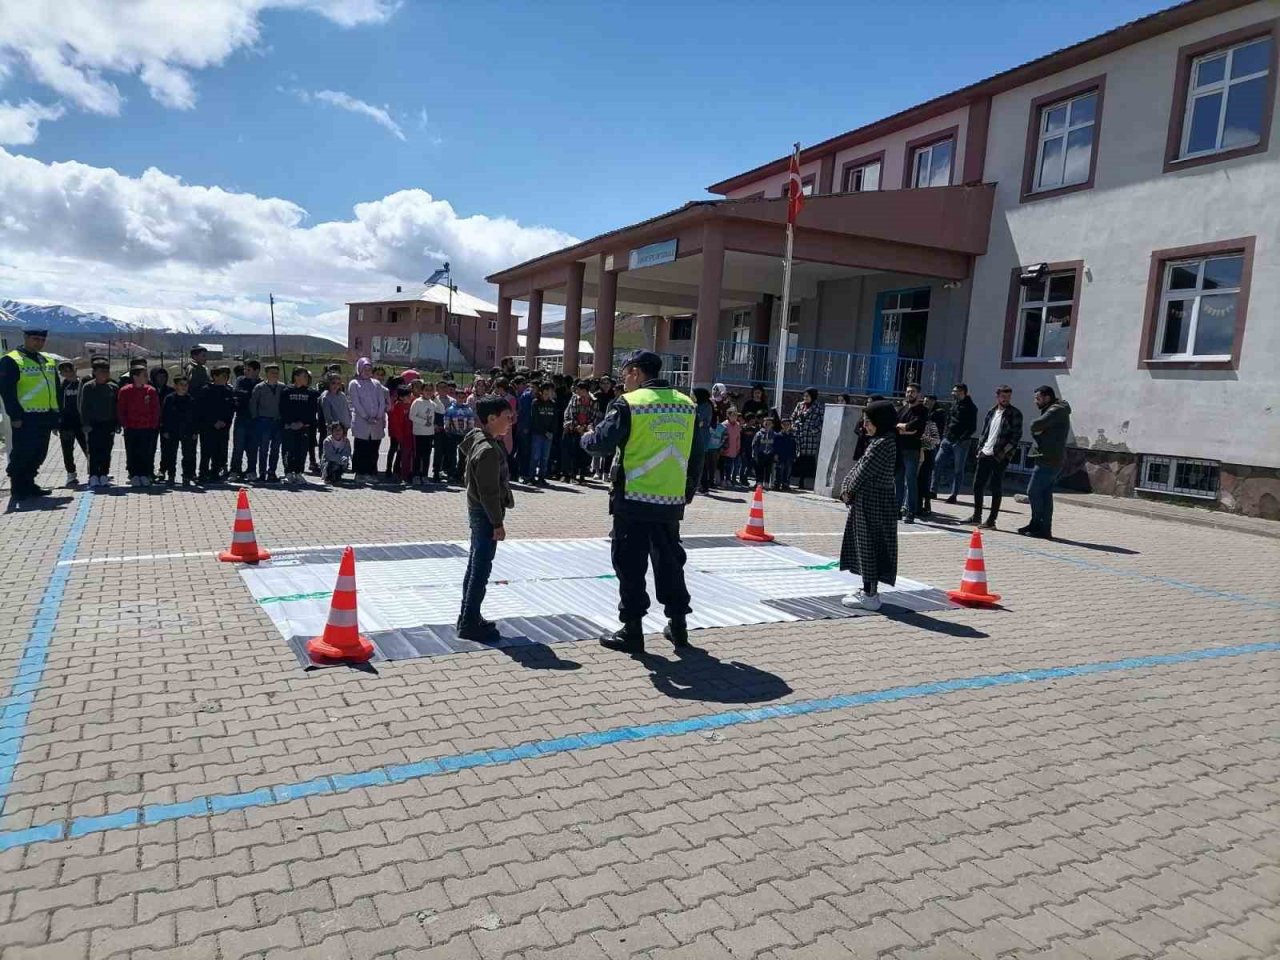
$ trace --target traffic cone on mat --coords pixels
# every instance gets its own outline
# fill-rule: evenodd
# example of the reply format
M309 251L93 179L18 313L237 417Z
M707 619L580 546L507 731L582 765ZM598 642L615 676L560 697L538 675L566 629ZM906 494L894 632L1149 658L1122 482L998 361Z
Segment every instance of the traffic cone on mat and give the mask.
M948 591L949 599L962 604L978 606L995 606L1001 599L1000 595L990 593L987 588L987 578L980 530L975 529L971 536L959 590Z
M738 539L751 542L773 542L774 536L766 532L764 521L764 496L762 484L757 484L755 491L746 526L734 534Z
M342 555L327 622L322 636L309 640L306 649L312 660L321 663L333 663L340 662L363 663L371 659L375 649L370 641L359 634L357 615L357 600L354 553L349 545Z
M253 563L270 558L270 553L258 547L252 519L247 490L242 488L239 493L235 519L233 525L232 541L228 549L219 554L219 560L226 562L244 562Z

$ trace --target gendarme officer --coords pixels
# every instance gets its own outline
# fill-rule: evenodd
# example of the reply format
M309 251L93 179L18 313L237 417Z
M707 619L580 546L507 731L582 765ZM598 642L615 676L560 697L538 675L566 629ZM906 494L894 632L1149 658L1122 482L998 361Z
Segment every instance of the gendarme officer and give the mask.
M42 329L25 329L23 346L0 357L0 398L12 429L7 471L11 482L11 498L16 499L47 495L49 491L35 485L35 478L47 454L51 434L58 424L57 379L56 361L42 353L49 331Z
M610 511L613 519L611 552L613 567L619 581L621 629L601 643L610 648L639 653L644 647L642 620L651 605L646 588L646 568L652 558L657 601L662 604L669 621L663 633L676 648L688 645L686 617L691 609L683 571L687 557L680 541L680 525L686 504L694 498L704 454L695 437L695 405L691 399L660 378L662 359L655 353L643 350L632 353L622 364L623 395L612 401L600 425L582 437L582 446L590 453L604 456L619 453L612 472Z

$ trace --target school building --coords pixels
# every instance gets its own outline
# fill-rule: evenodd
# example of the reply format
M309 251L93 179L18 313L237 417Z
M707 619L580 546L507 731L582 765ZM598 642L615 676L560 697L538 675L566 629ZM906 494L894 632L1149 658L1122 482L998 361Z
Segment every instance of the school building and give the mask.
M491 367L496 363L498 338L497 306L445 284L429 283L407 289L400 285L381 299L348 303L348 350L353 360L365 355L376 362L441 370L472 370Z
M997 384L1008 382L1027 415L1035 386L1048 383L1073 405L1073 460L1062 482L1101 492L1193 498L1232 510L1280 519L1280 392L1274 370L1280 360L1280 195L1280 147L1273 141L1280 0L1190 0L809 147L800 153L807 200L797 226L785 378L788 391L817 385L826 395L899 394L909 380L944 398L953 381L964 380L984 410ZM596 356L612 356L612 319L618 311L655 316L656 344L695 384L773 382L780 307L789 156L783 156L709 186L718 199L698 201L498 272L497 339L514 354L513 302L527 302L529 352L536 353L543 304L563 304L571 343L585 305L597 309ZM571 349L564 367L578 369Z

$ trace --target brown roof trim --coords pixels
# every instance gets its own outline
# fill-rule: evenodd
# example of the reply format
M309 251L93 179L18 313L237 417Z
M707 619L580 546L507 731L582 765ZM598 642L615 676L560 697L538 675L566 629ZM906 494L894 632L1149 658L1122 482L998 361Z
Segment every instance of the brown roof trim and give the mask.
M1181 3L1122 25L1107 32L1015 67L809 147L800 153L801 164L820 160L823 156L906 128L967 105L976 98L992 96L1107 55L1131 45L1228 11L1251 4L1257 0L1187 0ZM784 171L790 160L789 155L771 161L707 187L709 193L725 194L765 176Z

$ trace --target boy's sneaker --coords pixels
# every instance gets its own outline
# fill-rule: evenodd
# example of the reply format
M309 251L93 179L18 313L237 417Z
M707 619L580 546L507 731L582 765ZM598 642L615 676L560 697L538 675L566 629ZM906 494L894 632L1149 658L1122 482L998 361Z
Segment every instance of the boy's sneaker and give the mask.
M841 601L842 606L857 614L867 614L879 611L882 605L882 601L878 594L868 595L860 590L855 593L844 597Z
M95 489L98 485L98 480L97 476L90 475L87 480L87 486L91 489Z
M142 486L141 477L137 476L129 476L129 483L130 487L138 488Z
M72 472L68 472L66 476L66 481L65 486L70 487L77 487L79 482L76 473Z
M269 473L265 478L265 482L274 484L280 482L280 479L278 475L274 473Z

